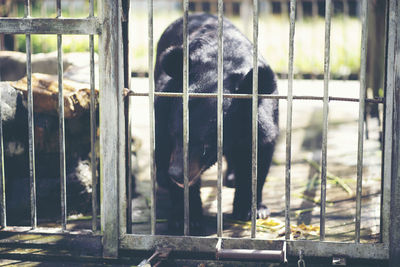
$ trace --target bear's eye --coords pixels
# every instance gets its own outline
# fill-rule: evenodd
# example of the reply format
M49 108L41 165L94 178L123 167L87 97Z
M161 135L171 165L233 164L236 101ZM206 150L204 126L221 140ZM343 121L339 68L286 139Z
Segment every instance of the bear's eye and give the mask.
M207 154L209 150L209 145L208 144L204 144L203 147L203 155L201 156L205 157Z

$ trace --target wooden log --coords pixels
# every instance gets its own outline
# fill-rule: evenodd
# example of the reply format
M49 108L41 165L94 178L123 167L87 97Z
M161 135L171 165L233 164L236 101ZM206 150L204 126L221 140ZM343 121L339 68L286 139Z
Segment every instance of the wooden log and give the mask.
M48 114L51 115L58 115L58 97L57 99L58 91L58 85L57 76L38 73L34 73L32 76L33 102L35 112ZM76 118L83 114L84 111L88 111L90 107L90 87L88 84L80 83L66 79L63 80L64 95L64 106L65 118ZM27 78L25 77L15 82L10 82L10 85L16 89L22 91L25 97L27 97ZM96 99L98 96L98 91L96 91Z

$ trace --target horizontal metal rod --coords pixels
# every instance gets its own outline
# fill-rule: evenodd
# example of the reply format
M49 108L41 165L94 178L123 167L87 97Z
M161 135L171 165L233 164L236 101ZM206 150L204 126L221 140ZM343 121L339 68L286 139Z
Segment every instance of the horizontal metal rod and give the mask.
M216 258L219 259L239 259L244 260L242 259L259 260L270 260L282 262L284 261L284 252L281 250L261 250L241 249L220 249L222 250L217 250L216 254Z
M98 19L94 17L84 18L79 19L69 18L0 18L0 33L11 34L82 34L86 35L93 34L101 34L101 25Z
M189 97L196 98L217 98L217 93L188 93ZM223 94L223 98L231 98L248 99L252 99L252 94ZM335 97L329 97L329 101L334 101L355 102L359 102L359 98ZM184 94L180 93L158 92L154 92L155 96L168 97L182 97ZM277 99L286 100L287 96L282 95L278 95L258 94L258 98L273 99ZM323 101L323 97L315 96L293 96L293 99L298 100L319 100ZM377 104L384 104L384 98L377 98L375 99L365 99L365 102ZM148 96L148 93L137 93L132 91L128 91L128 96Z

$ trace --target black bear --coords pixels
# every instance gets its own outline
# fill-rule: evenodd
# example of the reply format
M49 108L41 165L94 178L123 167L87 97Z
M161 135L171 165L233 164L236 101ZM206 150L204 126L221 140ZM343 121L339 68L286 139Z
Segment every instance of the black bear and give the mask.
M17 90L7 82L0 82L1 104L3 131L5 183L7 215L7 225L30 225L30 192L28 126L28 111L26 107L26 100L21 91ZM38 220L46 220L58 218L61 212L60 191L60 165L58 147L58 117L42 113L34 112L35 153L35 164ZM91 211L91 167L88 155L90 150L89 112L85 112L80 118L66 119L65 123L66 145L66 163L67 203L68 213L87 213Z
M182 98L159 97L155 98L155 155L157 174L157 181L160 186L168 188L172 204L169 221L169 232L181 233L183 229L183 115ZM234 178L236 188L233 209L233 216L238 219L247 220L251 219L251 188L252 112L251 99L240 99L224 98L223 103L224 128L223 133L223 152L230 170L229 176ZM202 232L202 205L200 195L200 174L214 164L217 158L217 98L189 98L189 158L190 234L197 234ZM188 20L189 42L189 93L215 93L217 89L217 67L218 43L217 34L218 20L216 16L205 14L192 14ZM224 65L223 75L224 93L237 94L252 94L253 60L251 42L228 20L224 19L223 38L223 55ZM155 86L157 92L182 92L183 64L183 50L182 46L183 18L172 23L163 33L158 43L155 70ZM258 102L258 153L257 198L258 218L266 218L269 214L267 207L262 204L262 190L271 162L279 131L278 126L278 100L261 98ZM258 89L260 94L277 94L276 78L270 67L260 56L258 62Z

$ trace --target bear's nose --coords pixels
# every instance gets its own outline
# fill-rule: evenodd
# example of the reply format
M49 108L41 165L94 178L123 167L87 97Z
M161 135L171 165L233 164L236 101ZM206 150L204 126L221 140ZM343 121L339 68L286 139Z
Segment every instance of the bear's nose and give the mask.
M183 171L181 167L180 166L172 165L169 168L168 173L170 177L176 181L176 182L181 183L183 182Z

